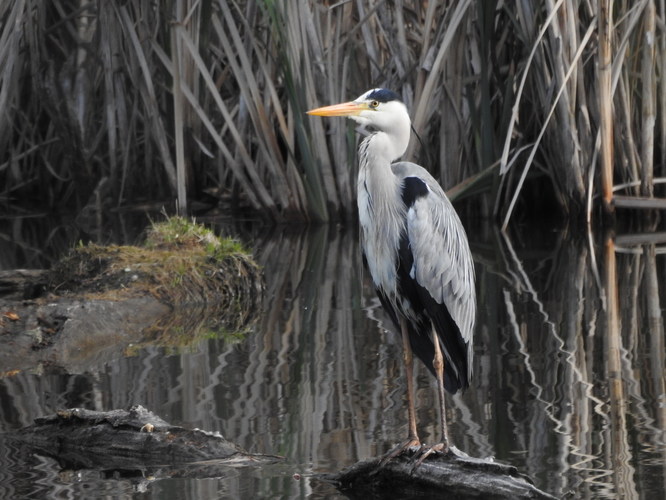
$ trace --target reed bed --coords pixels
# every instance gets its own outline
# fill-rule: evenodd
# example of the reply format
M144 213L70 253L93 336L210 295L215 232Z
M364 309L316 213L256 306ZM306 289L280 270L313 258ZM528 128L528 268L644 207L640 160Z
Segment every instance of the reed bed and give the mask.
M482 215L497 217L505 228L515 212L540 214L555 209L572 216L591 212L596 198L610 202L614 192L652 197L664 176L666 133L666 49L664 1L629 2L550 0L543 2L432 1L182 0L139 2L9 0L0 6L0 204L12 213L37 206L81 208L89 205L119 207L147 200L177 200L176 206L185 213L188 199L228 203L277 221L351 219L354 214L356 133L348 122L316 120L303 114L308 108L352 98L369 88L382 85L396 90L411 110L414 127L422 141L413 140L406 157L426 165L457 196L474 196Z

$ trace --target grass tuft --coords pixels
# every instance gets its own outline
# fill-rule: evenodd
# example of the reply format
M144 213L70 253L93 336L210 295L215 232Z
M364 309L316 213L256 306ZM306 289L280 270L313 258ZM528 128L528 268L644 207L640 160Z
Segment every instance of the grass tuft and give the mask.
M258 267L240 243L234 240L218 238L209 229L181 217L172 217L160 223L152 224L144 246L100 246L92 244L76 247L51 270L50 287L57 292L87 292L98 298L114 299L129 293L141 294L148 293L171 305L218 303L226 301L233 302L244 295L244 291L261 289L261 275Z

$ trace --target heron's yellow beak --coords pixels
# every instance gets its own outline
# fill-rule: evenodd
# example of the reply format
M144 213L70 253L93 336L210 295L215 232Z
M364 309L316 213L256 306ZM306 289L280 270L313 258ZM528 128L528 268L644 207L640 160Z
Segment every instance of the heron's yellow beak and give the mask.
M360 114L366 107L358 103L349 101L344 103L322 107L307 111L306 114L321 116L352 116Z

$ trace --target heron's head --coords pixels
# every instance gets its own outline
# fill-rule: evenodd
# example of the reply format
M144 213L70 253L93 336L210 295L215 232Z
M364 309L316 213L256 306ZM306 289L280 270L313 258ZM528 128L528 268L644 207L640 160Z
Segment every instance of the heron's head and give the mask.
M410 121L406 107L397 94L390 90L381 88L369 90L353 101L319 108L307 111L308 114L322 116L345 116L363 125L368 125L385 132L390 133L398 129L404 129L405 125L409 131Z

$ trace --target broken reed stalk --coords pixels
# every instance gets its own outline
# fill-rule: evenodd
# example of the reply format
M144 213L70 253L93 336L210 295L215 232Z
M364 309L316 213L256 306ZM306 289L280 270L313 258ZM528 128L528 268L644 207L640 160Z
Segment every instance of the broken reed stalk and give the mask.
M654 151L655 103L654 93L655 87L655 75L654 71L656 34L656 10L654 0L648 0L644 13L644 21L642 55L642 90L641 99L642 103L641 156L642 171L641 182L641 195L651 197L654 193L654 187L653 183L654 173L653 169Z
M613 123L611 85L611 40L612 18L612 0L599 0L598 9L599 36L598 65L598 84L601 148L601 179L602 201L604 209L608 214L613 211L612 203L613 193L612 189L613 183Z
M179 34L181 17L171 25L172 62L173 66L172 87L173 101L175 148L177 180L177 213L184 217L187 213L186 171L183 132L183 98L181 88L181 65L182 45Z
M577 57L581 57L586 44L587 34L591 34L590 30L594 25L594 21L590 22L586 30L585 40L580 41L578 32L567 25L568 14L574 9L571 0L567 0L559 9L558 16L550 24L547 32L548 44L546 45L548 57L552 60L553 86L559 90L555 108L555 116L558 126L558 132L554 139L557 146L560 151L560 160L568 166L564 170L563 183L567 197L574 201L582 199L585 190L581 165L580 142L579 135L584 136L578 130L575 108L576 96L575 89L578 66L577 59L572 56L575 52ZM547 0L546 4L549 11L556 11L553 1ZM547 127L548 117L544 121L544 127Z
M659 114L660 123L659 130L660 134L658 144L661 144L661 171L656 175L666 176L666 84L666 36L663 32L659 38L658 53L656 57L657 66L659 71L660 78L658 79L659 85L657 93L658 95L657 99L659 104L658 109L662 111ZM659 0L659 18L662 20L666 19L666 1Z
M12 90L16 88L19 74L18 68L21 64L19 48L21 41L21 31L20 27L25 11L25 0L18 0L10 8L9 4L5 4L5 10L0 13L0 20L5 19L4 27L0 31L0 66L2 70L0 74L0 110L7 110L10 101ZM8 113L2 112L0 116L0 148L7 137L11 136L12 121ZM2 161L0 161L0 171L2 168Z

